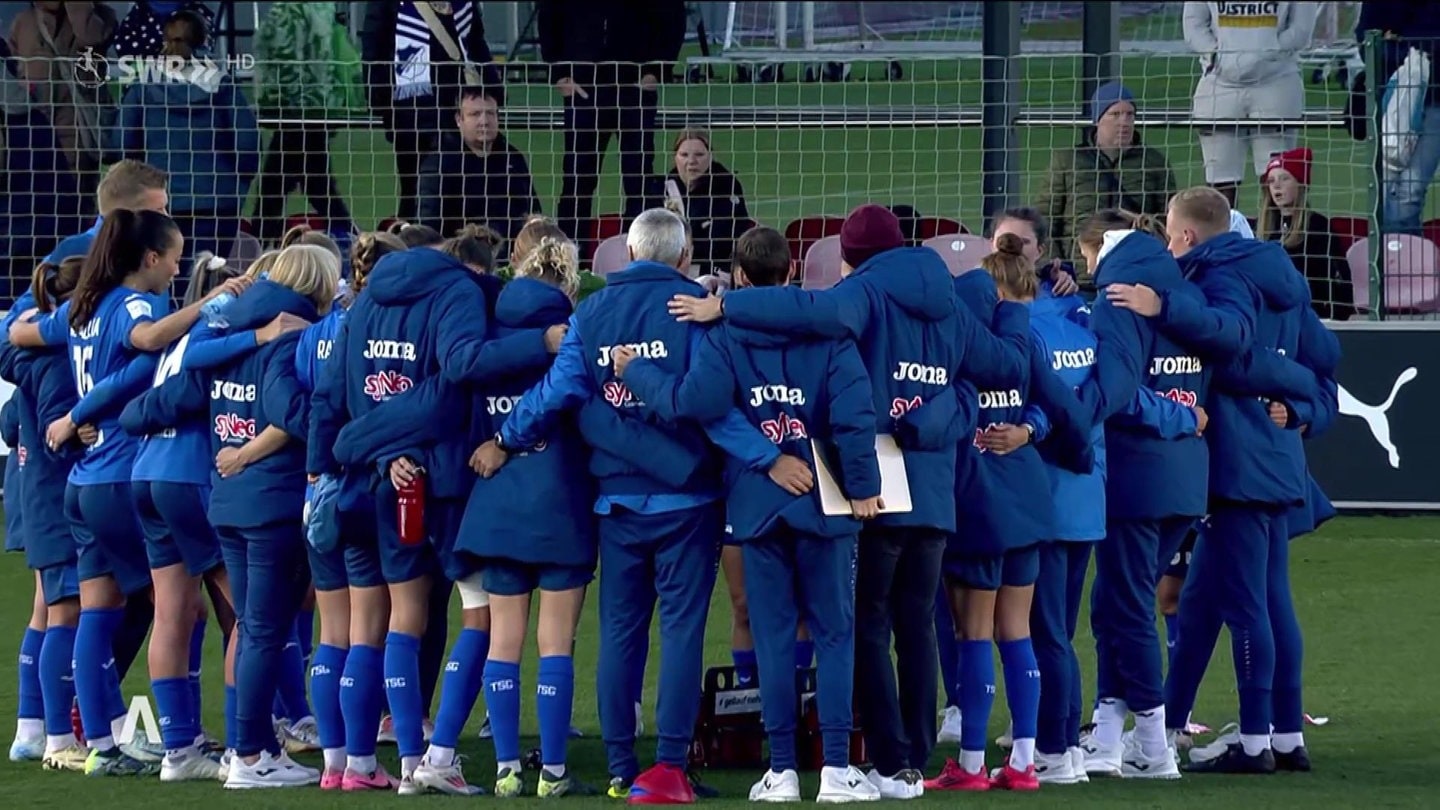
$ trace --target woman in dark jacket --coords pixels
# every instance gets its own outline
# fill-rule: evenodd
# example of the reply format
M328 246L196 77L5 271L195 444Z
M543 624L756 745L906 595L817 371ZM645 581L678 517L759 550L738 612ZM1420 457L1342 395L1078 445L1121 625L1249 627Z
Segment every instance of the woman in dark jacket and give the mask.
M665 180L665 196L678 200L683 216L690 222L693 236L692 265L702 274L728 270L733 244L740 234L752 225L740 181L727 169L712 157L709 134L703 130L686 129L678 134L673 147L674 168Z
M1309 284L1313 309L1322 319L1345 320L1355 313L1352 284L1346 260L1346 252L1337 234L1331 229L1329 219L1309 207L1307 193L1311 177L1312 151L1302 146L1272 157L1262 178L1262 199L1256 234L1262 240L1280 242Z

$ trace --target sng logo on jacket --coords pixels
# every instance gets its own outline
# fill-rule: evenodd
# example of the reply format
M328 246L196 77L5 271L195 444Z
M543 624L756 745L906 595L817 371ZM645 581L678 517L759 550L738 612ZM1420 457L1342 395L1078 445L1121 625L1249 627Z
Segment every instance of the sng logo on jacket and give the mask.
M233 440L247 441L256 437L256 423L254 419L245 418L233 413L224 413L216 417L214 426L215 432L222 442L229 442Z
M1392 441L1388 414L1401 388L1418 376L1418 370L1414 367L1408 367L1400 374L1393 384L1387 398L1380 405L1370 405L1357 399L1342 386L1338 386L1338 410L1341 415L1357 417L1364 421L1376 442L1387 453L1390 466L1396 469L1400 468L1400 453Z
M1155 392L1159 397L1170 400L1187 407L1194 408L1199 400L1196 392L1172 387L1167 391L1157 391Z
M364 394L377 402L383 401L409 390L413 387L413 381L407 376L397 371L387 370L371 374L366 376L364 382Z
M805 425L802 421L782 412L777 418L763 421L760 425L761 430L767 438L777 445L790 440L801 440L809 438Z
M631 406L639 405L630 389L624 383L612 380L602 385L602 394L606 402L614 407Z
M908 399L901 397L893 399L891 408L889 414L891 418L901 418L911 411L919 409L923 405L923 400L919 395Z

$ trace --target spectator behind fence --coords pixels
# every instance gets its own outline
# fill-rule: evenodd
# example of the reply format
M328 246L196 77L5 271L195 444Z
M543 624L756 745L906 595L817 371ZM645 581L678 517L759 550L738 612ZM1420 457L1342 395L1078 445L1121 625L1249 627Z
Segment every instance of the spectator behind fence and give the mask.
M94 2L50 2L34 2L15 17L9 34L12 54L20 60L20 76L30 83L42 109L52 123L88 212L94 211L88 206L99 179L100 156L114 112L113 99L98 90L104 67L99 64L117 24L115 14L106 4ZM85 64L93 68L88 74L80 69Z
M1257 232L1261 239L1280 242L1309 284L1312 307L1321 318L1347 320L1354 313L1353 294L1344 248L1338 236L1331 230L1328 218L1311 208L1308 198L1313 162L1312 150L1303 147L1287 151L1271 159L1261 178L1263 185Z
M167 20L180 11L190 11L200 15L205 21L207 34L214 29L215 14L204 2L148 2L141 0L134 3L115 31L113 39L115 55L121 59L128 56L149 57L161 55L164 49L164 28ZM204 46L210 47L208 39Z
M1419 135L1413 151L1403 167L1391 166L1388 160L1383 183L1383 228L1386 233L1422 234L1422 219L1429 189L1440 167L1440 83L1436 71L1440 69L1440 18L1431 7L1421 4L1390 2L1362 3L1357 32L1380 31L1387 37L1381 57L1380 77L1369 79L1370 85L1381 88L1406 59L1412 47L1424 53L1430 60L1430 78L1423 97L1423 111L1415 134Z
M114 156L143 161L169 172L170 213L185 236L187 253L192 256L204 250L223 257L229 256L239 231L241 211L259 163L259 128L243 93L228 75L199 71L164 74L158 81L132 85L123 97L121 126L115 131ZM191 11L179 11L165 24L165 54L190 60L207 39L203 17Z
M685 7L679 0L657 0L647 3L630 0L588 0L584 2L540 1L537 8L541 56L551 66L551 78L564 101L565 133L562 188L557 218L560 228L582 243L589 236L595 190L612 136L618 137L626 221L657 201L645 200L646 180L654 171L654 142L659 84L670 63L676 61L685 36Z
M499 88L502 76L493 65L483 68L474 67L492 62L479 2L426 2L422 0L390 0L368 4L360 38L371 111L383 120L387 138L394 147L399 188L399 219L414 220L418 212L418 189L422 158L437 150L441 134L449 130L448 118L458 106L461 87L485 84Z
M1309 44L1321 4L1304 2L1264 3L1231 3L1185 2L1182 28L1187 45L1201 56L1202 74L1194 94L1194 116L1200 120L1253 119L1294 120L1302 117L1305 104L1305 89L1300 75L1299 54ZM1230 124L1200 130L1200 143L1204 159L1206 183L1224 193L1233 207L1237 189L1245 175L1245 147L1248 141L1257 177L1266 171L1265 166L1272 155L1296 146L1296 129L1268 126L1240 128Z
M259 240L268 245L283 232L288 194L298 187L304 194L310 207L320 215L331 230L350 230L351 217L332 171L329 153L331 129L320 121L344 119L350 111L363 106L359 65L348 31L337 23L335 2L272 3L257 32L257 107L277 113L281 119L272 132L260 176L256 212Z
M694 243L692 261L700 274L728 270L735 241L750 222L742 184L725 166L714 159L711 151L709 134L703 130L687 129L678 134L673 146L674 168L665 180L665 197L677 203L681 214L691 225Z
M427 156L422 163L419 190L419 222L435 229L448 238L469 223L483 224L510 240L517 234L529 214L542 212L525 156L506 140L499 127L499 100L493 88L467 87L462 90L454 119L458 132L441 140L440 150Z
M33 102L26 89L13 72L16 67L6 52L0 76L0 152L4 175L0 177L0 277L12 281L4 293L7 301L22 292L18 285L30 274L41 257L61 238L82 228L80 211L85 207L76 189L75 182L49 122Z
M1076 259L1073 242L1082 224L1097 210L1122 209L1139 213L1163 216L1176 186L1175 176L1162 152L1142 145L1137 131L1135 99L1129 90L1116 81L1097 87L1088 106L1090 126L1085 129L1081 142L1072 149L1056 151L1036 205L1045 215L1053 228L1054 256L1064 261Z

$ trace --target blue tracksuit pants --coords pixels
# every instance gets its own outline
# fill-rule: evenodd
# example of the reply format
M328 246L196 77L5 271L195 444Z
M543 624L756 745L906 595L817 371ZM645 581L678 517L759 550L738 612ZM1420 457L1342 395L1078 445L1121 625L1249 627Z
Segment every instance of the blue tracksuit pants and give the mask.
M817 655L816 701L826 765L843 768L849 764L849 737L852 726L855 627L854 578L857 539L853 536L840 538L816 537L786 531L746 542L742 546L750 621L757 657L763 718L770 744L772 771L798 768L796 748L797 702L794 647L798 620L805 618Z
M1082 720L1082 686L1079 660L1073 645L1088 566L1095 542L1053 541L1040 546L1039 573L1032 600L1031 635L1040 675L1041 686L1036 746L1041 753L1058 755L1079 744L1079 730Z
M725 520L718 504L658 514L642 514L619 509L599 519L600 607L600 639L597 680L599 717L611 776L633 779L640 771L635 754L634 662L645 654L652 615L658 602L660 622L661 652L656 712L657 762L685 767L699 709L706 624Z

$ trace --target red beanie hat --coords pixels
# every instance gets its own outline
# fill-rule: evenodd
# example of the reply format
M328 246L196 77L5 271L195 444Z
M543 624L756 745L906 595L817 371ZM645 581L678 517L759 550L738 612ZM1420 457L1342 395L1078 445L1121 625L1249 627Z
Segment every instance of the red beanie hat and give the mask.
M905 238L896 215L887 208L876 204L865 204L853 210L844 221L840 235L841 256L852 268L856 268L874 256L886 251L905 246Z
M1312 150L1306 146L1288 150L1272 157L1267 165L1264 173L1261 178L1262 183L1267 182L1270 174L1273 170L1282 169L1296 178L1301 186L1309 186L1311 179L1311 173L1313 158Z

